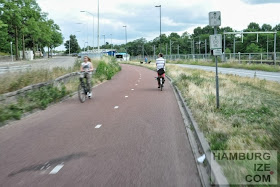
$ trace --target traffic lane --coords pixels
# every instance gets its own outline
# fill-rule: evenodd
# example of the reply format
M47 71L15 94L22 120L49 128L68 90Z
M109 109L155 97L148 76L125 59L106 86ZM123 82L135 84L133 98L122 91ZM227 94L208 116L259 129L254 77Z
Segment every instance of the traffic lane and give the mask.
M219 67L218 69L219 73L226 74L230 74L237 75L245 77L250 77L254 78L255 76L258 78L263 79L280 82L280 73L274 72L269 72L250 70L239 69L229 68L223 68ZM215 67L204 66L192 65L179 64L177 65L181 67L188 68L199 69L207 71L216 72Z
M128 101L119 105L119 109L115 111L116 118L109 123L104 125L99 129L100 135L97 139L98 145L91 151L96 153L94 160L86 157L80 159L79 162L74 162L62 175L71 177L66 180L57 180L58 185L78 185L82 183L85 185L106 186L200 186L200 183L194 159L185 133L184 126L177 103L173 103L174 99L173 91L168 84L163 92L159 91L156 83L153 72L147 76L141 72L142 76L138 85L133 92L118 95L121 98L128 94ZM77 168L82 168L79 174L76 173ZM159 113L162 113L163 117L158 117ZM161 104L162 99L167 102ZM146 81L150 83L146 87ZM77 176L74 178L69 176Z
M53 166L48 170L44 171L26 171L18 174L12 177L13 179L4 184L14 184L18 181L25 185L39 184L42 186L61 186L65 185L72 186L88 186L92 185L101 186L136 184L176 184L185 183L176 181L180 175L176 172L174 168L182 169L178 165L169 160L180 157L169 153L177 142L161 136L157 137L152 132L165 132L160 129L152 129L151 124L156 127L153 123L158 123L153 114L150 118L140 117L135 125L135 112L129 107L124 105L131 103L124 100L124 95L128 95L130 99L138 95L137 90L133 91L130 90L134 83L138 82L141 88L140 72L138 80L132 77L138 74L131 69L125 72L126 67L123 67L123 72L115 77L121 81L114 80L106 83L94 91L96 98L94 99L95 105L90 104L93 100L80 105L85 107L75 110L77 100L67 101L65 106L52 110L54 113L49 115L54 117L52 121L59 122L61 116L69 116L69 121L62 121L55 126L60 126L61 132L56 128L48 131L43 130L52 137L53 143L44 143L48 140L41 137L42 141L37 143L42 147L42 155L39 155L35 149L33 153L34 158L30 159L30 151L19 155L29 155L30 165L23 159L25 168L30 168L31 163L42 163L51 159L62 158L68 155L76 155L83 154L79 158L70 160L66 162L64 167L54 177L46 174L56 166ZM151 90L159 92L153 79L154 73L148 80L153 86L141 89L150 92ZM95 125L88 124L92 120L96 124L102 121L104 122L101 128L97 130L93 129ZM141 111L145 113L146 106L142 99L138 101L143 103L143 110L139 111L139 116L142 116ZM125 85L123 93L118 96L118 88L122 88L121 84ZM121 107L117 110L111 111L116 102ZM101 108L107 108L107 115L101 110L97 110ZM181 172L181 176L186 176L190 173ZM71 130L67 131L64 129L67 124ZM62 110L69 115L60 115ZM177 134L186 137L180 130ZM114 100L119 96L120 99L114 103ZM126 119L127 121L119 122L120 119ZM33 142L41 138L37 136ZM187 143L180 138L182 144ZM79 113L79 118L73 113ZM185 150L183 145L178 147ZM151 97L151 105L153 102L153 97ZM173 171L169 174L167 170ZM151 110L151 113L158 110ZM67 111L62 109L67 107ZM31 132L30 136L35 136ZM170 147L170 142L174 143ZM30 145L30 150L34 146ZM111 95L109 89L113 92ZM146 94L140 94L141 97ZM164 141L166 138L169 142ZM37 157L41 158L36 161ZM128 113L131 109L132 113ZM177 155L185 155L181 153ZM194 160L190 161L194 164ZM168 134L171 134L168 129Z
M113 108L114 97L112 97L111 92L117 92L117 89L113 89L114 85L118 87L122 84L126 86L133 82L134 84L133 77L136 73L128 72L130 80L126 81L126 76L118 84L112 84L118 76L114 77L112 81L100 86L100 90L107 90L100 93L98 88L93 90L95 97L92 101L88 99L86 103L82 104L78 101L78 98L74 98L67 101L48 108L46 111L40 112L22 120L17 122L13 125L4 127L0 132L0 151L1 149L0 158L1 165L0 174L0 180L9 187L9 184L15 184L18 180L21 181L23 177L26 185L32 184L33 182L37 180L41 181L40 175L42 172L46 174L48 171L32 171L28 172L27 168L45 163L53 159L79 153L88 153L87 149L83 150L79 149L79 146L85 144L91 146L91 143L97 143L94 138L98 137L98 133L93 135L90 133L95 133L94 128L96 124L103 122L110 118L105 114L110 114ZM20 172L16 175L7 177L10 173L16 173L22 169L26 171Z

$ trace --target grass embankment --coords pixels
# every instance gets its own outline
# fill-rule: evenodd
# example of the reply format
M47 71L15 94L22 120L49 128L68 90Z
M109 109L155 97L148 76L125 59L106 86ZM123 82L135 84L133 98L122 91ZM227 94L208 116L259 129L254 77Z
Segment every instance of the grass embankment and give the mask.
M178 87L187 104L190 108L194 117L209 143L212 150L280 150L280 146L279 142L280 136L280 84L275 82L231 75L226 75L220 74L220 109L216 109L216 99L215 74L211 72L178 67L174 65L167 65L167 74L174 80L174 84ZM243 172L240 165L240 171L232 170L228 169L226 172L232 173L237 172ZM150 65L141 65L155 70L155 64ZM280 154L278 154L278 163L280 163ZM140 65L139 63L131 63L133 64ZM278 177L280 172L278 168Z
M218 65L219 67L228 68L245 69L252 70L256 70L272 72L280 72L280 67L278 64L277 66L265 64L258 64L250 63L252 64L247 63L229 62L223 63L219 62ZM184 64L195 65L206 66L210 66L214 67L216 66L214 62L193 61L191 61L177 60L175 61L168 61L169 64Z
M24 113L31 112L36 109L44 109L50 104L59 101L64 97L76 91L79 83L78 77L76 80L69 81L68 83L59 85L58 87L51 85L41 88L37 90L26 93L25 95L18 98L17 102L0 106L0 126L4 124L5 121L14 119L17 120L21 118ZM59 68L55 68L52 70L44 70L25 72L15 76L9 75L5 76L6 83L1 77L1 92L4 93L10 90L13 91L21 88L28 85L47 81L52 80L62 75L69 73L73 71L78 71L80 66L81 61L77 61L73 68L67 69ZM121 70L120 66L112 59L103 59L105 60L98 61L94 60L93 63L94 68L96 68L96 74L93 75L92 80L92 85L98 84L106 80L110 80L117 72Z

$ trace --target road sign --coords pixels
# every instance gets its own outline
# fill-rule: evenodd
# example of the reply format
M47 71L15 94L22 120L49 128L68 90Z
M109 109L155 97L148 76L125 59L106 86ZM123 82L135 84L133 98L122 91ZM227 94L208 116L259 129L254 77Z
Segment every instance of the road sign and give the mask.
M222 54L222 49L214 49L213 51L213 55L216 56L221 56Z
M214 12L210 12L209 15L209 25L214 27L219 26L221 26L221 13L220 11L216 11Z
M216 49L221 49L222 47L222 35L220 34L216 34L218 35L210 35L210 48L211 50Z

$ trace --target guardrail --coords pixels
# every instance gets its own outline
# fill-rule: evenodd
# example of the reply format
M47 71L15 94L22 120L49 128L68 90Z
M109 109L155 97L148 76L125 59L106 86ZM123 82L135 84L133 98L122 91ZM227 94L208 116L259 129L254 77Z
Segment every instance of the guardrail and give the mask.
M230 62L247 63L274 64L276 61L276 64L280 64L280 53L276 53L275 57L276 57L274 62L274 53L270 52L268 52L263 53L227 53L220 56L221 61L224 62ZM212 61L214 56L210 54L174 54L172 55L164 55L164 58L168 60L177 60L196 61ZM144 62L145 61L143 55L138 55L140 56L135 56L131 57L131 60L143 61ZM158 57L153 55L151 56L145 56L149 59L147 60L150 61L154 60Z
M10 66L0 67L0 74L6 73L9 72L17 72L22 71L29 70L31 69L31 65L23 65L21 66Z
M23 88L16 91L11 92L3 94L0 94L0 103L4 104L11 103L17 100L18 96L21 96L30 91L39 89L46 86L51 85L57 86L62 83L66 83L70 80L74 78L78 78L76 77L79 76L79 72L73 72L68 74L67 74L57 78L54 80L46 82L44 82L28 86Z

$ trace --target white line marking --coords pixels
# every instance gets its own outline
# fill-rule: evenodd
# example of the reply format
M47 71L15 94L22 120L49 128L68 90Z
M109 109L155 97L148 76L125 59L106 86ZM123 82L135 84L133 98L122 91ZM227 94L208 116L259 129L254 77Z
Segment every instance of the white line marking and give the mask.
M103 124L98 124L95 128L97 129L101 127L102 125Z
M65 165L61 164L59 165L58 165L48 174L54 174L58 173L60 169Z
M137 86L138 86L138 84L134 84Z
M125 96L125 98L128 98L128 96Z
M120 106L115 106L114 109L118 109L119 107Z
M134 91L134 89L130 89L133 91Z

